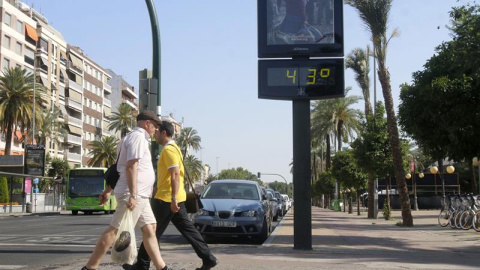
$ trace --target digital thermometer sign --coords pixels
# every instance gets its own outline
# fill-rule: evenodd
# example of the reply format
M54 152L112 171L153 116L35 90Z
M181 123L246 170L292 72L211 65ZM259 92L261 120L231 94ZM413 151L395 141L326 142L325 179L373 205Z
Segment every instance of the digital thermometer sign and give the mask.
M344 97L344 59L310 59L308 60L259 60L259 89L258 94L259 98L272 99L284 99L288 100L297 99L322 99L338 97Z

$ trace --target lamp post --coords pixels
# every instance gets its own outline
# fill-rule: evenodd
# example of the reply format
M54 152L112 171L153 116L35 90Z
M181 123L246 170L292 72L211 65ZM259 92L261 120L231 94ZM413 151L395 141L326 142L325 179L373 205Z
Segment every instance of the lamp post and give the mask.
M153 70L152 79L156 80L157 100L157 112L156 112L159 117L161 116L161 64L160 66L161 60L161 53L160 34L158 21L156 11L153 0L145 0L148 10L151 24L152 32L153 54Z
M442 193L444 199L445 197L445 183L444 178L441 173L440 175L442 182ZM437 174L439 171L437 166L433 166L430 168L430 172L433 174ZM450 165L446 168L447 173L453 173L455 170L454 166Z
M287 186L286 188L287 194L288 196L288 184L286 178L279 174L270 173L266 173L258 172L258 175L273 175L281 177L285 182Z

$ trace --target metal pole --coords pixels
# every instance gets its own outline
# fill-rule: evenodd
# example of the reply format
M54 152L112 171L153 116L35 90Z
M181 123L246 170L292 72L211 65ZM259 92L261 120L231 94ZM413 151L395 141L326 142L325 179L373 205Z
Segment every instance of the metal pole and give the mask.
M301 250L312 250L312 233L311 210L311 182L310 178L311 174L310 163L311 138L310 131L310 100L293 100L293 165L294 197L295 201L294 206L294 249Z
M36 51L34 54L34 72L33 76L34 80L33 85L33 123L32 136L32 140L31 144L34 145L35 143L35 120L36 116L35 112L36 108L36 98L35 100L36 92Z
M156 10L154 5L153 0L145 0L148 9L151 25L152 31L153 53L153 71L152 78L157 80L157 115L161 117L161 57L161 51L160 34Z

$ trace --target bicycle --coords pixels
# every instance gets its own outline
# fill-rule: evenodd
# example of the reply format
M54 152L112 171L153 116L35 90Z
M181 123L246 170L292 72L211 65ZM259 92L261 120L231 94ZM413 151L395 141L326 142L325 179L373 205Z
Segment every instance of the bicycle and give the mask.
M472 225L473 229L477 232L480 232L480 210L477 210L474 216L473 215ZM480 195L477 195L477 198L475 202L476 206L478 206L479 209L480 207Z
M441 227L445 227L449 225L450 218L455 210L454 205L453 207L452 201L455 199L455 195L450 195L449 197L443 196L443 198L441 202L443 208L440 213L438 217L438 222Z
M468 205L467 204L467 209L461 214L460 219L460 227L465 230L470 230L473 226L473 221L475 214L479 209L477 207L478 203L477 200L479 199L478 195L476 199L473 195L472 195L467 195Z

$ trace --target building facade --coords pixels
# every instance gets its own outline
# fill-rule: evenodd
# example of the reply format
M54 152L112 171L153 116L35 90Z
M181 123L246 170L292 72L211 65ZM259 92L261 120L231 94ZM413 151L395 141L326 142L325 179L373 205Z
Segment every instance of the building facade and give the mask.
M53 28L45 17L27 5L17 0L0 0L0 13L1 17L0 30L0 67L2 71L17 66L28 71L34 72L37 83L44 85L47 90L48 98L46 104L42 104L44 111L59 112L59 121L63 123L65 134L59 137L57 133L45 138L45 147L50 156L66 160L71 167L80 166L86 166L91 158L90 142L100 140L104 136L116 136L107 129L110 122L108 118L116 107L114 104L122 102L129 104L134 110L138 112L137 97L132 86L112 71L105 69L84 53L81 48L68 44L60 32ZM31 140L27 135L17 131L22 129L19 125L12 139L12 155L23 155L25 143L30 144ZM5 149L5 131L1 131L0 140L0 151ZM37 135L41 128L34 128ZM29 126L22 130L32 130ZM111 74L115 74L115 79Z

